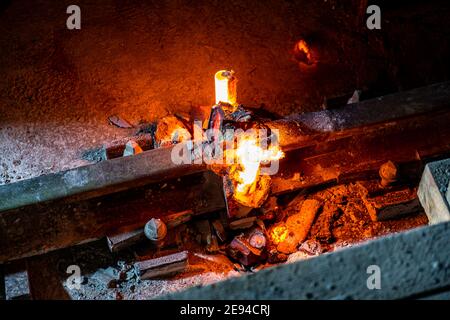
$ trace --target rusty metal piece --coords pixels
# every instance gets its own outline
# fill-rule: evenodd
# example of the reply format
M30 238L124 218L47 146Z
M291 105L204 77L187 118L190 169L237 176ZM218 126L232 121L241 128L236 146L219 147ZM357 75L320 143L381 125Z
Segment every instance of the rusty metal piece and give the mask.
M217 236L213 234L209 234L211 235L208 235L206 240L207 242L206 250L210 253L215 253L219 251L219 247L218 243Z
M166 237L167 233L167 227L165 223L160 219L156 218L152 218L152 219L148 221L144 228L144 232L146 237L150 240L155 243L159 243L160 242Z
M221 242L225 242L227 238L227 234L223 225L219 218L215 220L213 222L212 220L211 224L217 236Z
M266 241L264 233L259 227L255 227L250 230L235 237L230 244L227 249L229 256L238 261L245 266L249 266L254 265L261 262L267 258L267 254L265 248Z
M163 220L169 230L170 229L176 227L189 221L190 221L193 215L193 211L191 210L187 210L173 214L168 215L163 218Z
M139 144L132 140L128 142L127 142L125 146L125 149L123 155L124 157L127 156L135 155L143 152L142 148L139 145Z
M342 212L336 204L330 201L327 201L324 206L322 211L319 215L311 229L311 237L321 243L329 243L333 242L334 238L332 232L332 227L334 222L338 219Z
M188 129L183 122L176 117L171 115L163 118L158 122L157 127L155 134L155 142L158 147L170 146L176 143L186 141L191 139L191 134Z
M224 198L226 206L227 217L230 219L234 219L246 217L250 212L252 208L243 205L237 202L233 195L234 195L234 188L233 183L229 177L223 175L223 184Z
M233 221L229 223L229 228L233 230L244 229L250 228L255 222L257 218L253 216L254 217L249 217Z
M416 190L408 188L394 191L381 195L376 196L372 198L363 197L364 203L368 211L372 221L382 221L398 217L403 215L415 213L423 209L422 208L417 196Z
M107 236L107 240L110 251L114 253L120 251L145 239L146 237L144 233L144 229L142 227L135 230L125 232L111 236Z
M380 167L379 173L381 180L380 184L384 187L386 187L397 181L398 177L398 171L397 166L391 161L389 161L385 163Z
M288 232L286 238L277 245L277 250L283 253L288 254L292 253L296 251L299 244L306 239L307 236L312 225L316 215L322 205L320 201L313 199L307 199L302 203L301 208L298 213L289 216L285 224Z
M128 122L128 121L121 117L117 115L112 115L108 117L108 120L111 125L114 125L120 128L133 128L134 126Z
M131 141L135 142L143 151L151 150L154 147L152 134L148 133L144 133L146 134L141 134L133 137L129 137L112 141L112 142L105 143L102 147L101 154L101 160L108 160L121 157L123 156L127 143Z
M203 220L199 220L195 222L195 225L196 229L201 237L200 238L200 242L204 244L207 244L208 238L209 237L211 236L211 227L209 221L210 220L204 219Z
M188 251L183 251L177 253L153 259L142 261L135 263L135 267L139 274L142 280L161 277L184 271L188 267Z
M250 234L249 239L249 244L253 247L259 249L261 249L265 247L267 242L263 231L259 229L255 229L255 231Z

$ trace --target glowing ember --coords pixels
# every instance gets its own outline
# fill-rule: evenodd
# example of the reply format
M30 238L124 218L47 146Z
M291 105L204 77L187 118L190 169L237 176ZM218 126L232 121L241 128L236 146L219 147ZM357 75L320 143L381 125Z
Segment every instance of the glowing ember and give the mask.
M215 75L215 86L216 104L223 103L227 103L233 106L237 105L236 100L236 86L237 80L234 76L234 71L220 70Z
M271 237L274 244L278 244L284 241L286 238L288 234L288 231L286 227L281 225L272 229L271 233Z
M314 63L312 59L311 51L307 43L303 40L299 40L296 44L294 51L295 57L299 62L304 63L308 65L310 65Z

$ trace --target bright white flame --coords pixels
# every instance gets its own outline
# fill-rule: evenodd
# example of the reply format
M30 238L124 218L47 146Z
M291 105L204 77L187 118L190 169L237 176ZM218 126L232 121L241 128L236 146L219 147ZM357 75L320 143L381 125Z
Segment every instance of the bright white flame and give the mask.
M280 159L285 155L278 147L272 146L267 149L262 149L257 143L257 139L250 137L246 137L240 141L237 149L235 153L236 154L237 162L241 165L242 169L238 173L238 180L239 182L236 188L237 192L241 193L245 193L251 185L255 182L260 170L260 165L271 161Z

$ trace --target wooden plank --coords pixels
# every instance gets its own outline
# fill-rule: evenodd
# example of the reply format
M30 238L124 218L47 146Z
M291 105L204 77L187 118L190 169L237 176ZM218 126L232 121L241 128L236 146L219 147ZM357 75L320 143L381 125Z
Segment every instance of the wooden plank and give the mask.
M54 254L50 254L29 258L26 263L27 267L28 279L31 297L34 300L69 300L70 298L63 286L61 280L58 275L57 264L57 256Z

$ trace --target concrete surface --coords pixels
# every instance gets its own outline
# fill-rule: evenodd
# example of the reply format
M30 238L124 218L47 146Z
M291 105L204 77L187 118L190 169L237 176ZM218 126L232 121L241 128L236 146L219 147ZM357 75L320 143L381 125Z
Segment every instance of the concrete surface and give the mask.
M447 189L446 196L447 203L450 207L450 182L449 180L449 186L448 184Z
M436 225L424 227L385 237L346 249L306 260L263 270L254 274L240 277L203 287L196 287L183 292L167 296L166 299L228 299L232 300L251 299L391 299L412 298L416 295L423 295L441 288L447 288L450 284L450 248L447 243L450 236L450 221ZM368 290L367 283L368 279L373 273L367 274L368 267L373 265L379 267L381 278L381 289Z
M450 179L450 159L443 159L445 160L431 162L426 165L421 179L417 193L422 206L427 215L431 225L445 221L450 221L450 206L446 199L446 194Z

